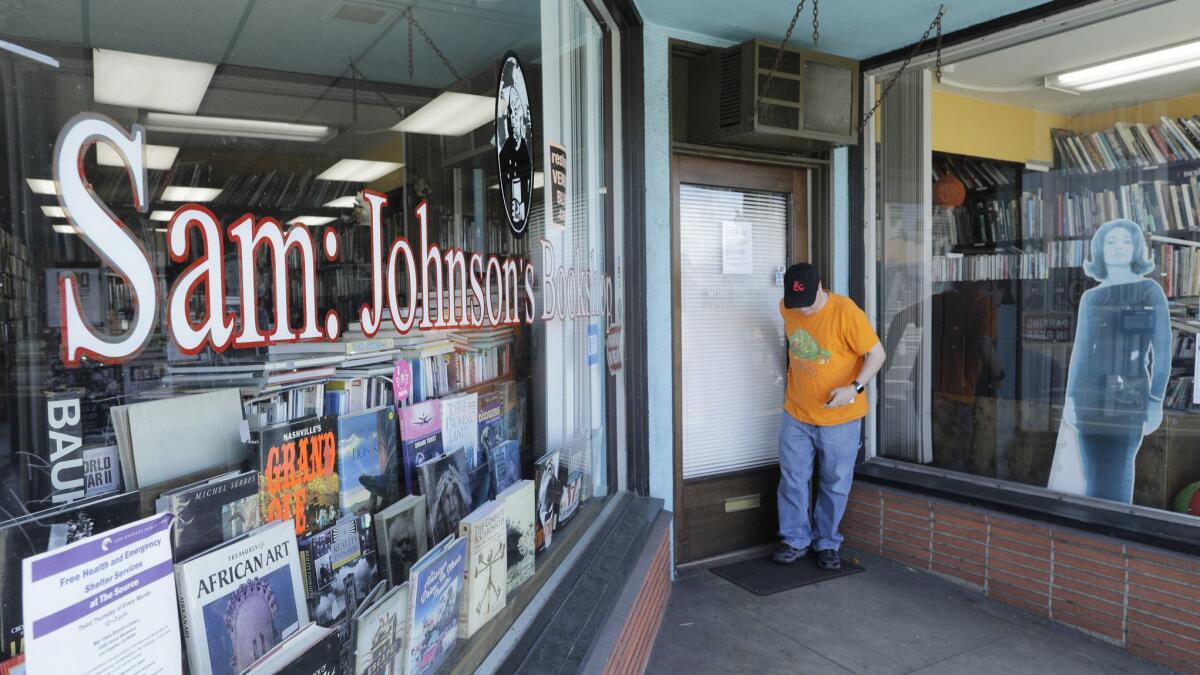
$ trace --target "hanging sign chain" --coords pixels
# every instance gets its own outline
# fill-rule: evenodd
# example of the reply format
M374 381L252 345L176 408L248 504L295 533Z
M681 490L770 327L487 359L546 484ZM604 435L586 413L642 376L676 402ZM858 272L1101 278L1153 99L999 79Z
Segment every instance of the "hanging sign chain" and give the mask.
M402 11L402 15L409 21L409 59L410 79L413 71L412 48L412 30L414 26L426 42L454 77L456 81L461 81L463 78L451 64L447 57L436 44L431 37L413 14L411 6Z
M813 32L812 34L814 46L819 45L819 29L818 14L819 10L818 5L819 0L812 0L813 18L812 17Z
M940 5L937 14L927 29L898 69L887 81L883 87L879 96L875 101L872 107L862 119L859 125L860 132L877 111L892 88L905 71L911 61L921 49L932 33L936 31L935 77L941 83L942 75L941 46L942 38L942 20L946 12L945 5Z

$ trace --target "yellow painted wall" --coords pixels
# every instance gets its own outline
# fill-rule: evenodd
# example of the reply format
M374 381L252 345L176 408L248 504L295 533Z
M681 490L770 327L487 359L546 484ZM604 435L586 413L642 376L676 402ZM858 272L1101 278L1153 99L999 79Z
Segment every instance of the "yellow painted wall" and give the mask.
M1176 98L1147 102L1132 106L1090 114L1077 116L1071 119L1067 127L1074 131L1090 133L1110 129L1118 122L1156 124L1160 123L1162 115L1175 118L1192 116L1200 113L1200 93Z
M1050 129L1068 127L1069 117L1036 111L1031 109L979 100L935 88L932 94L932 150L1017 162L1032 160L1049 162L1053 160L1053 148L1050 138Z

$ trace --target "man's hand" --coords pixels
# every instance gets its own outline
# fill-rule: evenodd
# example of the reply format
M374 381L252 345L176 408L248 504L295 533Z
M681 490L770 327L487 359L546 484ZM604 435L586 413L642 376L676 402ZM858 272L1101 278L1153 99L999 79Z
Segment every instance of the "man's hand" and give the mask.
M831 390L829 399L824 407L829 408L834 408L844 406L853 403L858 393L852 385L848 385Z

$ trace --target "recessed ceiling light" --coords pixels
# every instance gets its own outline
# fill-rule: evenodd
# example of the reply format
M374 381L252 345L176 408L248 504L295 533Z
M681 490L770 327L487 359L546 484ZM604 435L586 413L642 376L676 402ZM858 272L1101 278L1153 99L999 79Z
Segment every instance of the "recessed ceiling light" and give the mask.
M330 208L352 208L356 206L356 197L352 195L338 198L326 203L322 206Z
M169 170L175 161L179 148L174 146L154 145L144 145L144 159L146 168L156 170ZM96 144L97 154L97 161L98 165L123 168L125 165L117 151L107 143L101 142Z
M40 207L45 216L59 218L65 218L67 217L64 209L60 206L54 206L44 205Z
M367 183L382 177L404 166L402 163L376 161L356 159L344 159L337 162L324 172L317 176L318 180L345 181Z
M394 126L392 130L410 133L455 136L460 136L468 133L494 119L496 102L494 98L455 92L444 92Z
M299 216L286 222L289 225L295 225L299 224L311 227L315 227L335 221L338 218L325 216Z
M164 190L160 200L168 202L207 202L216 198L223 191L219 188L211 188L176 186L168 186Z
M174 211L160 210L155 210L150 214L149 219L153 221L159 221L166 222L170 221L174 214Z
M130 107L184 113L195 113L199 107L215 71L214 64L103 49L93 49L93 89L95 102Z
M55 183L53 180L43 179L32 179L30 178L25 180L29 187L34 194L53 195L57 194Z
M332 137L331 127L324 125L302 124L264 120L173 114L149 112L144 117L144 127L150 130L186 134L230 136L308 142L321 141Z
M56 233L65 234L77 234L78 230L73 225L66 223L56 223L51 226Z
M1045 77L1044 83L1047 88L1062 90L1074 93L1096 90L1151 78L1200 67L1200 40L1198 40L1113 60L1083 68Z

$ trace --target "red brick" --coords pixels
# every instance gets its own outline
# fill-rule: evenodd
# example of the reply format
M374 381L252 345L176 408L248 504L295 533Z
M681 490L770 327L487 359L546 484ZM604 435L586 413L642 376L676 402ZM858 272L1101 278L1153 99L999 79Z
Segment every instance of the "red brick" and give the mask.
M989 513L987 517L990 525L994 528L1000 528L1027 533L1048 538L1050 534L1050 528L1035 522L994 513Z
M1139 559L1179 570L1186 570L1200 575L1200 558L1158 549L1145 548L1130 544L1127 548L1127 555L1131 558Z
M1083 594L1057 586L1052 586L1052 609L1056 611L1061 606L1076 606L1090 608L1108 616L1116 616L1118 623L1123 613L1123 608L1121 604Z
M987 574L989 585L1001 584L1009 587L1018 588L1030 593L1049 595L1049 585L1035 580L993 569L989 569Z
M933 516L935 520L970 529L986 529L987 523L986 513L982 512L961 508L941 502L934 501L933 506Z
M994 545L999 544L1004 546L1006 541L1040 550L1050 551L1051 545L1051 539L1047 535L998 527L992 525L989 530L990 542Z
M982 586L983 581L986 577L987 568L982 565L963 560L951 558L935 556L931 564L957 569L966 574L980 577L981 581L979 582Z
M1051 562L1048 555L1044 556L1033 556L1017 551L1005 548L993 546L989 546L988 553L989 560L998 560L1029 567L1044 571L1048 574L1051 567Z
M1195 578L1182 583L1172 579L1135 572L1131 572L1129 576L1130 583L1186 597L1200 600L1200 585Z
M883 529L883 536L885 540L894 538L905 542L913 546L918 546L924 548L929 548L930 544L930 538L927 532L921 532L910 527L885 525Z
M1072 578L1056 573L1053 581L1054 585L1072 591L1094 596L1107 601L1123 605L1125 596L1125 584L1095 576L1092 580Z
M1140 638L1136 640L1130 635L1126 647L1131 654L1182 673L1200 673L1200 669L1197 665L1195 655L1148 639Z
M1028 589L1012 585L1002 581L989 578L988 583L988 592L989 596L999 593L1018 598L1034 606L1042 608L1040 613L1044 615L1048 612L1049 604L1049 599L1048 595L1032 591Z
M1200 639L1193 639L1171 631L1161 630L1138 622L1131 619L1128 625L1128 632L1131 638L1135 636L1142 638L1141 642L1152 641L1167 645L1183 651L1190 652L1200 658Z
M1062 556L1071 556L1094 563L1106 565L1123 571L1127 562L1122 554L1114 554L1084 547L1065 541L1055 541L1054 546L1054 553L1056 561Z
M1186 636L1200 636L1200 625L1196 622L1179 622L1155 612L1150 613L1131 608L1128 613L1128 622L1136 623L1157 629Z
M895 506L906 505L914 508L918 507L926 510L930 510L930 500L913 494L894 490L889 490L882 493L882 500L885 505L891 504Z
M986 578L982 572L974 573L951 566L933 562L930 567L931 571L943 574L969 583L982 588L985 586Z
M877 530L880 528L881 524L877 518L867 518L847 511L841 523L841 527L854 526L866 529Z
M986 547L986 541L981 538L965 538L938 528L933 529L933 535L935 543L939 542L967 550L978 552L981 556L985 553Z
M1096 620L1091 616L1087 616L1075 611L1061 611L1055 606L1052 610L1052 617L1055 621L1099 635L1103 636L1115 642L1120 643L1124 641L1124 632L1119 624L1115 625L1110 623Z
M881 549L882 555L896 561L906 565L922 569L929 569L929 560L927 551L923 551L906 546L900 545L890 545L885 544Z
M871 498L876 500L880 497L881 493L880 489L876 487L866 484L858 483L853 486L851 493L851 498Z
M1200 587L1200 572L1193 572L1187 569L1175 568L1130 557L1128 562L1131 577L1138 575L1146 575L1173 580L1191 586Z
M976 554L952 547L940 546L935 546L933 550L934 559L944 561L948 564L956 564L960 562L975 567L982 569L986 569L986 561L984 557Z
M1106 576L1113 579L1125 579L1125 569L1094 562L1086 559L1064 553L1060 553L1056 551L1053 562L1055 571L1065 567L1084 571L1098 575Z
M883 519L885 525L891 523L902 524L929 532L931 524L929 520L901 512L885 512Z
M1029 544L1016 542L998 537L992 536L989 540L989 550L993 552L999 550L1016 553L1033 558L1049 562L1051 558L1051 551L1047 541L1047 545L1043 547Z
M850 503L847 506L847 513L855 513L867 518L879 519L883 511L878 507L860 504Z
M1129 589L1130 602L1132 603L1135 598L1190 613L1200 615L1200 601L1193 598L1185 597L1136 584L1130 582Z
M1010 574L1042 583L1048 586L1050 582L1050 575L1048 570L1041 570L1029 567L1025 567L1002 560L993 559L989 559L988 566L989 569L1005 574Z
M1124 557L1124 544L1120 541L1094 534L1062 528L1054 528L1051 536L1056 540L1078 546L1095 549L1119 556Z
M936 520L933 523L933 530L947 535L966 540L982 543L986 543L988 538L988 534L985 526L977 529L962 527L954 523L949 523L944 521Z
M1131 612L1135 610L1166 618L1178 623L1195 626L1197 634L1200 634L1200 614L1196 614L1150 602L1136 597L1129 597L1128 607Z

